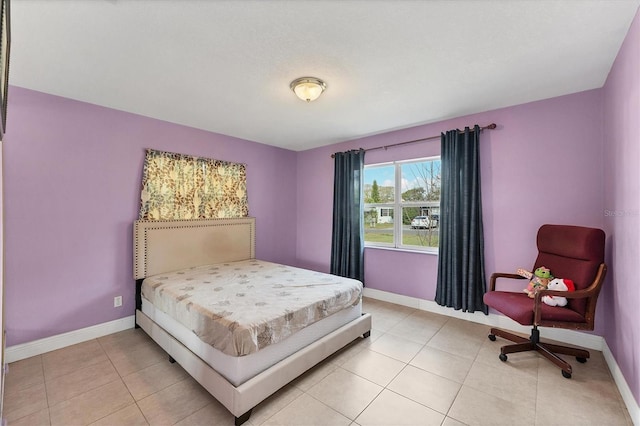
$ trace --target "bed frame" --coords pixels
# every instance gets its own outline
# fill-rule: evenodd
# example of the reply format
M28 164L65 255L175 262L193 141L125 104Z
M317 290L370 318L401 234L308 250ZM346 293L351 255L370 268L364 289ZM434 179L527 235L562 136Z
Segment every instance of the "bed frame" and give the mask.
M136 221L134 225L134 276L136 280L136 326L141 328L157 343L197 381L236 417L234 423L238 426L248 420L254 407L288 383L318 363L359 337L369 337L371 328L371 314L365 314L291 355L254 377L236 387L141 311L141 285L144 277L196 266L255 258L255 218L239 218L235 219L214 219L159 221Z

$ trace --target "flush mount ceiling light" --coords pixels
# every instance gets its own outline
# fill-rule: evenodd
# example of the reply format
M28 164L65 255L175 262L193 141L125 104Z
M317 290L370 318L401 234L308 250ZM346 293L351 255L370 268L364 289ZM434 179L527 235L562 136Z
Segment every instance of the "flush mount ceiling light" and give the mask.
M293 90L297 97L304 101L309 102L317 99L327 87L326 82L314 77L302 77L294 80L290 83L290 88Z

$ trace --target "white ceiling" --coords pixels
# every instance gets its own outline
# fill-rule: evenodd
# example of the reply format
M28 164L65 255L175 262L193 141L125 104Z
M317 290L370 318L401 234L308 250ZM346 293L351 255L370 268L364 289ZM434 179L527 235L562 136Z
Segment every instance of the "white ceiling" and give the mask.
M93 0L12 0L10 84L289 149L301 150L496 108L602 87L638 7L640 0L518 0L403 1L399 0L319 1ZM288 87L293 78L310 75L324 79L329 87L319 100L305 105Z

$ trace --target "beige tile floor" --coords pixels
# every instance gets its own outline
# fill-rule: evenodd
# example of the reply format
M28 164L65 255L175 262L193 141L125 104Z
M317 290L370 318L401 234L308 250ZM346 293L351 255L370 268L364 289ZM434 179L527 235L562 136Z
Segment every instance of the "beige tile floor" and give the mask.
M255 408L247 425L508 425L633 425L601 353L595 352L586 364L574 363L573 379L564 379L558 369L535 353L513 354L505 364L498 359L499 347L504 341L491 342L487 338L488 326L367 299L364 310L373 313L373 330L370 339L360 339L297 379ZM132 329L13 363L7 376L4 407L9 426L28 425L233 425L233 417L177 365L169 363L167 355L140 330Z

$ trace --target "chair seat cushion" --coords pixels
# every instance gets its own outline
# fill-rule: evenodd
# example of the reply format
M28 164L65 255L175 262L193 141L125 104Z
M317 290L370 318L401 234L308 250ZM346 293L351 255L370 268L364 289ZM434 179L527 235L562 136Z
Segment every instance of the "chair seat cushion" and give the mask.
M528 297L526 293L499 291L491 291L484 294L483 299L485 304L523 325L532 325L534 321L534 299ZM543 303L542 308L542 321L562 321L576 323L582 323L586 322L584 317L580 314L567 307L561 307L549 306Z

